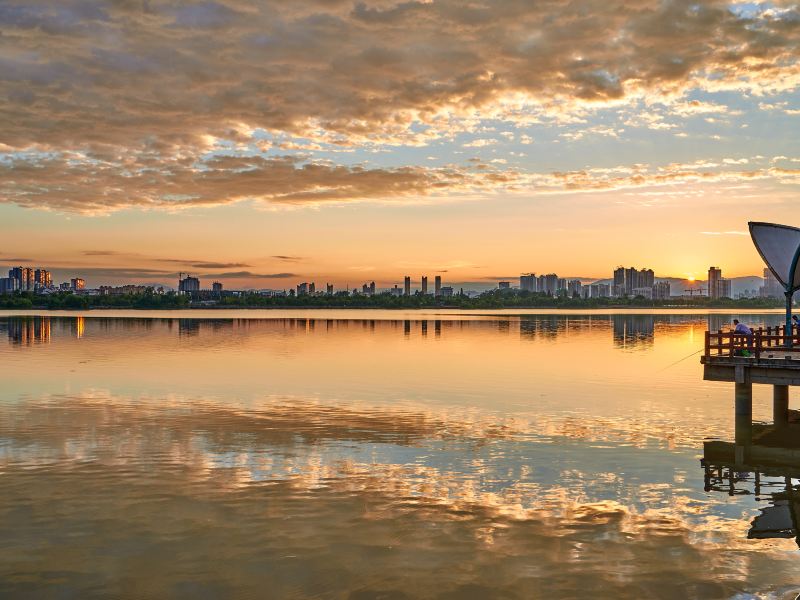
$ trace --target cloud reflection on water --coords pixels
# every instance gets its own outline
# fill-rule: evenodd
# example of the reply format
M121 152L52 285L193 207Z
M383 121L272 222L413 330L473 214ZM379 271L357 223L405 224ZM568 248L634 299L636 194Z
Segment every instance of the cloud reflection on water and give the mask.
M703 489L696 455L704 435L725 433L727 413L715 415L717 391L691 378L697 365L682 364L670 379L652 381L653 367L685 353L706 323L696 318L655 321L652 340L637 350L615 351L613 319L547 319L536 324L533 339L516 320L443 323L441 338L404 337L404 322L198 322L190 339L179 322L151 321L146 324L86 319L80 338L69 320L51 322L50 344L14 345L0 349L5 364L14 366L0 404L0 535L6 542L0 552L0 593L23 596L35 589L100 590L109 595L142 596L168 590L175 598L196 596L200 587L218 595L248 596L268 588L278 597L467 597L594 596L605 597L722 597L768 591L780 597L791 593L798 560L792 540L746 540L753 501L709 496ZM560 360L576 353L587 358L579 378L565 379ZM426 377L403 377L402 369L417 363ZM634 373L606 372L609 364L628 365ZM213 385L224 371L228 388ZM522 370L535 357L542 363ZM615 396L629 388L629 399Z

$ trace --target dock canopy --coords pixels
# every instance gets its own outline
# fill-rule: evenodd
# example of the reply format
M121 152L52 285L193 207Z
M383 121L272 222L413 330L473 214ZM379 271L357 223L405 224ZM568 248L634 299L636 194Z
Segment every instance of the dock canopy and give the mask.
M749 228L752 239L759 253L766 264L788 294L800 289L800 274L798 262L800 255L800 228L777 224L758 222L749 222Z

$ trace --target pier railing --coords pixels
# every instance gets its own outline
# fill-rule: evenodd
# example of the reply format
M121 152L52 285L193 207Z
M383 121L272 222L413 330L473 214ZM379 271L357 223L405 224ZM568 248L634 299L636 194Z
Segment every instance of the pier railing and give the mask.
M764 352L800 352L800 328L791 328L787 331L785 326L780 325L772 327L760 327L753 330L753 335L748 335L729 331L705 332L705 357L724 356L749 356L759 360Z

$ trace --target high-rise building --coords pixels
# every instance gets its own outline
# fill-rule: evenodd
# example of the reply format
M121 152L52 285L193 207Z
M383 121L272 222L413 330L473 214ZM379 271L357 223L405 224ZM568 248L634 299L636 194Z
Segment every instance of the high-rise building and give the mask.
M437 275L435 276L434 289L434 296L437 297L441 296L442 281L441 276Z
M223 284L220 282L216 281L212 283L212 292L216 294L221 294L223 290Z
M511 283L508 281L500 281L498 284L498 289L502 290L511 289Z
M326 295L330 296L333 295L334 291L334 287L333 284L327 283L326 286Z
M34 270L28 267L23 267L15 267L9 270L9 277L17 280L17 289L24 291L32 291L34 288Z
M6 278L0 278L0 294L4 294L11 293L19 289L17 279L10 277Z
M626 295L631 296L635 295L633 289L651 288L655 282L653 269L644 269L638 270L634 267L625 268L623 267L617 267L614 271L614 281L612 290L615 296L619 296Z
M581 280L571 280L567 282L567 290L568 296L573 297L581 297L582 285Z
M732 298L732 285L730 279L722 278L717 284L717 298Z
M764 285L760 289L760 294L762 297L773 298L782 298L784 294L783 286L779 283L777 279L769 268L763 268Z
M200 282L198 278L189 276L188 275L184 278L179 280L179 284L178 288L179 292L185 293L192 292L196 292L200 290ZM73 283L73 290L75 288ZM75 282L74 278L72 282Z
M23 267L12 267L8 272L8 278L13 279L17 282L17 289L21 289L22 275L22 271Z
M707 294L710 299L715 299L719 298L719 283L722 278L722 272L720 268L712 266L708 269Z
M671 287L669 281L662 281L654 284L652 288L652 298L662 300L670 298L671 294Z
M624 290L625 286L625 276L626 270L623 266L619 266L614 270L613 277L613 285L623 290Z
M625 268L625 293L628 295L633 295L633 289L643 287L640 283L639 277L639 273L635 267Z
M79 291L85 289L85 283L84 279L80 278L72 278L70 281L71 290L75 291ZM186 278L189 279L194 279L197 283L197 288L199 291L199 281L195 278Z
M444 297L452 297L454 294L454 290L453 288L449 286L445 286L440 289L441 296Z
M611 286L607 284L593 284L589 286L590 288L590 298L601 298L610 297L611 290Z
M309 292L309 286L308 282L302 282L296 286L296 293L298 296L303 295L307 295Z
M410 296L411 294L411 280L410 276L405 276L404 279L404 288L403 288L405 297L406 296Z
M519 286L521 291L533 292L537 292L537 284L536 286L537 279L534 273L530 273L520 275L520 284Z
M316 293L315 284L314 282L310 282L308 286L308 292L310 295L314 295Z
M43 268L39 268L34 271L34 289L49 289L52 285L52 276L50 272Z
M427 276L422 276L421 281L421 292L423 296L428 294L428 280Z
M538 291L553 296L557 295L558 289L559 279L556 274L547 274L539 277L538 284Z

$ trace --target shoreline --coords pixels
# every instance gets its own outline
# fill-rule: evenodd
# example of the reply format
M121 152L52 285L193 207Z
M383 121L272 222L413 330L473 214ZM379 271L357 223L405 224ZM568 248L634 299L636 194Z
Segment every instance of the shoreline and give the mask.
M469 308L447 307L427 308L291 307L219 308L205 307L170 309L115 308L111 307L79 309L0 309L0 318L45 316L50 317L143 318L193 319L280 318L355 318L371 320L414 318L432 318L457 319L463 317L521 317L539 315L684 315L732 315L783 314L783 308L712 307L622 307L571 308L534 307L528 308ZM355 316L361 310L361 317Z
M401 306L339 306L309 305L305 306L291 305L277 305L261 306L257 305L239 306L205 305L170 307L104 306L96 306L77 308L66 307L50 308L46 306L37 306L22 308L0 308L0 313L11 311L45 311L50 312L128 310L145 312L152 311L195 311L199 310L218 311L256 310L271 311L279 310L316 311L327 310L404 311L435 311L440 310L464 312L469 311L531 310L542 311L566 311L639 310L700 311L713 310L736 311L744 310L755 311L785 311L783 306L734 306L722 304L692 306L684 304L667 304L654 306L623 304L610 304L601 306L554 306L540 305L493 307L469 307L453 305L409 307Z

